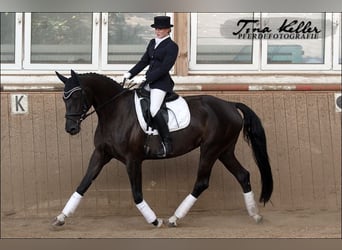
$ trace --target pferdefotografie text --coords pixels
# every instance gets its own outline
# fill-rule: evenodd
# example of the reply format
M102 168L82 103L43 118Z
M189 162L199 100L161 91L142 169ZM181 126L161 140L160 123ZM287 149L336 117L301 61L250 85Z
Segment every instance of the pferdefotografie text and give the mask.
M270 27L266 26L259 28L259 20L240 19L237 23L239 30L231 33L239 39L318 39L321 32L322 31L315 26L313 26L311 21L304 21L294 20L290 21L286 18L283 22L276 30L276 32L273 32Z

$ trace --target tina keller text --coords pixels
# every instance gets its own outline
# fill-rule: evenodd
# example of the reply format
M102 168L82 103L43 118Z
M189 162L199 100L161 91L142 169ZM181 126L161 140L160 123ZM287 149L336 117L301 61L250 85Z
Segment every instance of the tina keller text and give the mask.
M307 22L295 20L290 21L287 19L285 19L280 27L276 29L276 32L274 32L267 26L260 28L256 28L260 22L258 20L240 19L237 24L238 31L231 33L239 39L318 39L321 32L317 27L312 25L311 21L307 21Z

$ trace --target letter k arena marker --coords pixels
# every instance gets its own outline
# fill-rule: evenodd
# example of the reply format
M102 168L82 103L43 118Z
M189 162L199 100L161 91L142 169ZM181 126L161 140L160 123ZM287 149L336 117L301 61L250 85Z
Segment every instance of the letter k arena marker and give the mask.
M28 96L25 94L12 94L11 97L11 110L12 114L24 114L28 113Z

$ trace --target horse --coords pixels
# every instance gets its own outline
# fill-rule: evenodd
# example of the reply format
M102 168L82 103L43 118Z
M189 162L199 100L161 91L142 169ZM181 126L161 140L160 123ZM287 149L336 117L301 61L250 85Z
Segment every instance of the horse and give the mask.
M53 219L52 226L57 227L64 225L66 218L71 216L76 210L88 189L106 164L114 158L121 162L125 165L129 179L134 202L137 208L149 224L158 227L165 224L171 227L177 226L178 220L184 218L199 197L209 186L209 181L213 165L218 160L223 163L224 167L233 175L241 186L248 215L258 223L262 220L250 183L250 174L239 162L236 157L234 151L240 133L243 129L243 137L252 148L254 159L259 170L261 179L261 192L259 201L265 205L270 199L273 191L273 181L271 168L267 151L266 135L262 124L259 118L252 109L242 103L226 101L210 95L185 96L191 115L190 124L185 128L171 133L173 144L173 151L164 158L176 157L187 153L196 148L200 147L200 157L196 180L192 190L180 204L168 221L158 218L152 209L144 199L142 187L142 161L149 159L161 159L145 152L146 135L139 126L133 101L136 89L128 88L108 77L97 73L89 73L79 74L72 70L69 78L56 72L57 76L64 84L64 99L66 110L65 116L66 120L65 127L66 132L73 136L81 131L81 122L95 111L98 117L98 122L94 137L94 144L95 148L91 156L87 170L76 190L71 196L61 213ZM156 143L158 135L152 135L152 142ZM89 113L90 107L94 107L93 111Z

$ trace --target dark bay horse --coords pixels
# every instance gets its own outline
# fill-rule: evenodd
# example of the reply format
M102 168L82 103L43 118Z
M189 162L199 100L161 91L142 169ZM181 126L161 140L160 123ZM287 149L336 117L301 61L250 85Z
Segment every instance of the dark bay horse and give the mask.
M142 183L142 162L147 159L156 159L153 155L149 156L145 154L144 147L146 135L139 126L133 101L134 97L134 90L130 90L106 76L94 73L80 74L71 71L71 77L68 78L56 72L60 80L65 84L64 91L64 98L66 109L66 131L72 135L79 133L81 122L89 115L88 111L93 106L98 118L98 123L94 139L95 150L92 154L86 174L60 214L53 221L52 226L62 226L65 222L65 218L71 216L75 211L87 190L105 165L113 158L118 160L125 164L131 186L134 202L148 223L158 227L162 225L162 220L158 218L143 198ZM191 121L187 128L172 133L173 151L168 157L174 157L185 154L200 146L200 158L196 180L192 191L183 201L168 220L168 226L177 226L177 220L184 217L204 190L208 189L211 170L217 158L221 161L227 170L233 174L241 186L248 214L257 222L261 220L251 187L249 172L241 166L234 153L236 143L242 129L246 141L251 145L254 158L260 172L262 186L259 201L265 204L270 199L273 189L273 182L271 169L268 158L265 133L259 118L250 108L241 103L228 102L212 96L204 95L184 97L191 112ZM238 111L242 112L243 116Z

